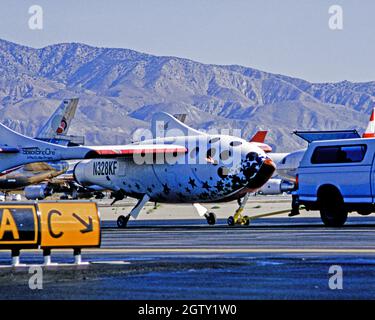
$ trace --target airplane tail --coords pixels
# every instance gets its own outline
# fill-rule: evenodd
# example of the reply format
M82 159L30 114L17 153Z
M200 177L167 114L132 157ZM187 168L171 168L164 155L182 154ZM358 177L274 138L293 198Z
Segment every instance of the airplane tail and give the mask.
M254 135L250 140L250 142L253 142L264 143L266 136L268 132L269 131L257 131Z
M165 112L158 112L153 115L151 123L151 129L153 138L160 138L168 136L168 134L185 136L190 135L202 135L205 134L188 126L184 122L187 116L183 115L177 115L178 119L174 116Z
M56 110L48 120L44 126L39 130L36 136L36 139L47 140L58 139L59 137L66 136L68 132L71 122L74 117L77 107L79 99L77 97L72 99L65 99Z
M82 148L78 147L74 148L70 148L31 138L16 132L12 130L0 123L0 172L22 165L37 162L54 161L64 159L74 159L76 158L81 159L88 150L87 148Z
M375 136L375 107L372 111L368 125L365 132L363 133L362 138L374 138Z

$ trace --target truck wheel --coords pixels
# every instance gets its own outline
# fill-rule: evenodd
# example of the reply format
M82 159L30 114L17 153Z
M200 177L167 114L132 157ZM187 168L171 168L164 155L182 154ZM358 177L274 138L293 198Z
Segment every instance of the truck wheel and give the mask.
M373 212L369 210L361 210L357 211L358 214L364 216L365 216L369 215Z
M348 213L345 209L342 197L338 194L332 194L328 197L324 197L321 201L320 209L320 213L321 219L325 225L325 226L330 227L342 227L345 223L347 219Z

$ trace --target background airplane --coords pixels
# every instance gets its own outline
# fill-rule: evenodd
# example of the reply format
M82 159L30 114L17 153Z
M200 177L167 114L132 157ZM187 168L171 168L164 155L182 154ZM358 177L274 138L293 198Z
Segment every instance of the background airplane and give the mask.
M69 166L66 161L59 161L55 162L38 162L20 166L4 171L0 173L0 189L5 193L15 190L25 188L25 195L35 199L39 197L42 191L46 194L50 192L47 184L42 185L38 190L31 185L45 181L55 177L67 171ZM34 139L51 142L63 145L74 145L78 142L84 140L80 137L76 137L67 135L71 122L74 117L77 107L79 99L65 99L54 112L43 127L41 127ZM6 153L12 150L7 146L2 146L1 151Z

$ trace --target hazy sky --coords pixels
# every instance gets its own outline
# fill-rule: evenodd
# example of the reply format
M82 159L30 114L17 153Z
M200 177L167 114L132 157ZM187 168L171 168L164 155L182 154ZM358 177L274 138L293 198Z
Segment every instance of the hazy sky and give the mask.
M96 46L128 48L157 55L169 55L187 58L206 63L223 64L237 64L252 67L266 71L298 77L315 82L338 81L344 80L357 81L375 81L375 0L192 0L59 0L0 0L0 38L35 47L39 47L60 42L81 42ZM44 17L43 30L32 30L28 28L29 8L33 3L43 7ZM343 11L343 30L331 30L328 25L330 5L341 4Z

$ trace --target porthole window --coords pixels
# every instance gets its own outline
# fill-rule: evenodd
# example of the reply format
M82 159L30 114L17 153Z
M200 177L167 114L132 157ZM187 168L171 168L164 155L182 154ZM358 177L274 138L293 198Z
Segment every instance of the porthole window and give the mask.
M207 158L212 158L214 157L216 153L216 149L215 148L211 148L207 150L207 155L206 153Z
M229 169L225 167L219 167L217 172L219 177L223 179L227 177L229 174Z
M231 151L229 150L225 150L223 151L222 151L220 155L220 159L224 161L228 160L232 155Z
M232 141L231 143L230 141L230 146L235 147L242 145L242 142L240 141Z
M220 137L213 137L215 138L211 138L209 141L210 144L215 143L219 141L220 141Z
M194 158L198 155L199 151L199 147L195 147L197 148L192 149L190 153L190 157L193 158Z

